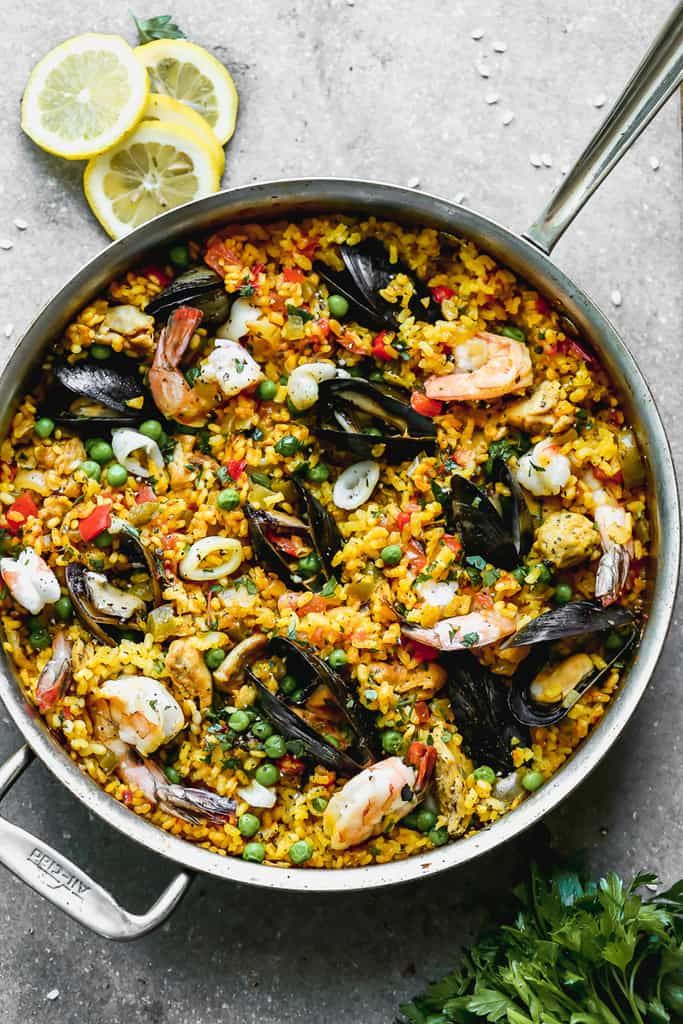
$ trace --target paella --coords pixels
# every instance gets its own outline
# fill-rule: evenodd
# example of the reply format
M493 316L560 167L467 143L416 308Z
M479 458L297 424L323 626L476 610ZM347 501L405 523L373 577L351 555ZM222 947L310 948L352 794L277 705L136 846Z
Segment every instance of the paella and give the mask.
M555 773L601 719L637 646L647 589L648 524L644 462L611 380L587 341L532 288L465 239L383 221L334 215L292 222L229 225L208 237L177 241L110 284L55 340L16 411L0 450L0 608L4 642L28 699L77 765L114 798L168 832L220 854L278 866L343 867L388 862L452 842L489 825L530 797Z

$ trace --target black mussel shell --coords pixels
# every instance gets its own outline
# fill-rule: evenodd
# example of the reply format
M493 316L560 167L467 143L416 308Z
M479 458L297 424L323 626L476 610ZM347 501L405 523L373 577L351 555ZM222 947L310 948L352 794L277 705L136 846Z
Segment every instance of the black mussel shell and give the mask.
M250 541L256 560L269 570L274 572L292 590L305 590L305 580L290 569L290 561L278 547L266 534L267 529L277 531L278 526L283 527L286 519L286 528L291 532L309 534L308 525L298 518L256 508L248 503L243 510L247 519Z
M58 422L70 426L121 426L138 423L146 414L146 391L135 362L123 356L106 363L85 359L75 363L58 362L53 366L54 391L49 395L46 405L50 408L52 417ZM96 407L91 414L87 409L81 412L70 409L77 399L83 399L90 402ZM145 398L142 408L131 408L130 401L138 401Z
M319 383L318 422L315 432L320 441L333 450L349 451L366 458L371 457L373 449L379 445L385 445L384 456L389 462L398 462L413 458L421 452L432 454L436 449L436 427L432 420L416 412L386 387L360 378L335 378ZM364 431L360 424L364 417L379 433L370 434Z
M637 631L633 630L624 639L623 645L602 669L596 669L579 682L565 700L547 704L534 700L529 689L533 681L547 662L547 645L538 645L521 665L512 680L512 686L508 696L509 708L516 721L523 725L531 727L549 727L561 721L585 693L607 675L613 666L627 651L632 645L637 635Z
M492 473L492 479L504 485L510 492L510 497L500 497L502 512L502 520L504 525L511 537L519 557L523 558L528 552L533 544L535 532L533 518L526 501L523 491L505 459L497 455L493 462Z
M604 607L597 602L587 601L574 601L558 607L532 620L514 634L502 642L501 648L517 647L546 642L613 629L619 629L626 626L633 626L634 620L632 612L621 606Z
M145 545L140 538L139 532L126 523L121 525L119 534L120 544L132 565L136 564L147 571L150 577L153 593L153 605L157 608L162 602L162 587L167 586L168 582L164 575L162 566L156 553Z
M251 682L256 688L262 713L277 729L284 737L301 741L308 756L329 769L347 776L353 776L362 770L362 766L352 759L348 754L329 743L295 713L269 691L250 669L246 669L246 674Z
M363 297L367 305L374 309L378 314L390 320L395 330L398 322L397 316L401 309L401 305L388 302L380 294L398 274L404 274L413 281L415 292L410 303L410 309L416 319L433 323L441 317L441 308L421 286L414 275L406 265L399 261L392 263L386 248L380 240L375 238L368 238L353 246L345 244L340 246L340 253L346 269L356 288L357 293Z
M182 306L191 306L200 310L203 314L203 322L205 326L214 327L219 325L227 319L230 306L230 300L221 277L209 268L200 266L191 269L175 278L171 284L148 303L145 312L164 324L172 312Z
M294 476L293 481L304 508L314 548L319 557L328 578L334 573L332 563L333 557L343 548L343 540L333 516L329 513L315 496Z
M97 640L108 646L116 646L117 642L103 627L104 625L119 626L123 624L114 617L104 615L100 612L93 608L88 591L85 574L88 570L86 566L80 563L70 563L65 570L65 581L76 615L82 624Z
M453 710L457 727L463 738L464 749L477 765L486 764L498 772L509 773L514 767L511 749L512 740L516 739L525 746L529 739L528 730L514 720L508 706L505 686L470 652L459 652L442 658L441 662L448 672L447 691Z
M349 304L351 317L365 326L379 330L386 329L395 331L397 324L393 311L388 312L379 312L367 302L358 290L352 277L348 272L334 270L323 263L315 262L313 268L328 287L330 294L338 294L343 296Z
M519 564L519 555L512 536L492 502L481 489L461 475L455 475L451 482L450 500L445 508L449 528L458 533L461 539L465 553L469 556L481 556L496 567L511 570Z
M354 747L359 763L364 765L375 760L379 753L379 740L374 725L374 716L359 703L354 687L339 673L334 670L323 660L308 648L287 637L277 636L270 639L270 650L286 661L289 673L295 677L306 697L320 684L327 686L334 698L335 702L343 714L354 735Z

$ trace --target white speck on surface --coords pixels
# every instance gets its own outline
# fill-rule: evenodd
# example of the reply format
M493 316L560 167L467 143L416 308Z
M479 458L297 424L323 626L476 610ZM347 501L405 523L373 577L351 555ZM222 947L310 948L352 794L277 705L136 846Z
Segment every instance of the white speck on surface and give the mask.
M486 79L490 77L490 69L484 62L479 62L475 66L478 73L481 77Z
M0 249L9 250L13 248L13 242L8 239L0 239Z
M54 1001L59 998L60 992L58 988L54 988L47 993L45 998L50 1001Z
M465 192L457 192L454 198L456 203L461 204L465 201L467 197Z
M651 169L655 171L659 169L661 165L659 160L655 155L650 156L648 162Z
M494 52L498 53L502 53L506 52L507 46L505 42L497 41L493 43L493 48Z
M598 108L598 109L604 106L606 102L606 96L603 92L595 96L592 102L594 107Z
M510 125L514 119L515 114L511 111L507 111L503 114L502 121L502 125L506 126Z
M409 188L418 188L420 184L420 180L418 176L414 176L409 179L407 183Z
M532 153L529 157L530 162L534 167L539 168L542 166L542 159L538 154Z
M500 98L498 94L494 93L488 93L486 97L486 104L491 105L498 103Z
M23 231L28 228L28 222L22 218L15 218L13 223L15 227L19 230Z
M4 330L4 334L5 338L10 338L13 332L14 328L14 324L10 322L5 325Z
M471 31L471 38L476 41L481 40L484 36L484 30L480 28L477 28Z
M611 300L614 306L617 307L621 306L622 302L622 295L618 289L614 289L611 293Z
M560 172L563 176L567 174L569 170L569 166L568 165L564 165L560 168Z
M553 162L550 154L545 153L541 155L541 161L545 167L551 167Z

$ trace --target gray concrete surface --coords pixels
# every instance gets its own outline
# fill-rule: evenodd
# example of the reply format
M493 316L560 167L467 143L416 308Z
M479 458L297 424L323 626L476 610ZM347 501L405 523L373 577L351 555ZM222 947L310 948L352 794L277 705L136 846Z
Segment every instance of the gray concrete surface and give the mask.
M232 70L242 99L238 130L228 150L226 184L282 175L329 174L372 177L404 183L418 177L422 188L449 196L464 192L469 204L521 230L531 222L559 175L603 117L593 102L602 93L610 103L669 9L671 0L580 0L492 2L433 0L255 0L242 4L175 0L170 8L190 36L213 49ZM124 948L92 938L5 873L0 873L0 1019L5 1024L57 1021L61 1024L237 1024L315 1022L374 1024L391 1021L397 1003L447 966L533 856L536 839L527 837L466 869L397 890L319 898L254 891L200 878L170 922L159 933ZM680 465L683 443L681 409L680 110L674 100L625 159L556 251L557 260L608 311L648 373ZM0 350L5 357L38 307L105 241L80 192L81 166L65 164L37 150L18 130L19 100L30 66L54 44L82 30L121 32L133 40L125 2L28 1L3 9L3 88L0 103L0 236L15 244L0 254ZM652 868L669 881L681 874L681 628L677 621L650 689L622 740L592 777L546 824L561 849L586 849L594 870ZM92 818L39 766L33 766L3 805L3 811L83 864L135 910L144 907L170 876L171 869ZM9 754L20 740L0 710L0 757ZM552 168L535 169L531 153L551 155ZM474 67L484 53L491 77L483 79ZM477 26L486 30L482 42L470 39ZM493 54L493 41L505 42L506 53ZM145 17L164 7L138 5ZM508 128L501 123L506 110L516 115ZM23 233L12 224L16 217L29 222ZM610 300L615 289L624 297L618 308ZM488 93L500 94L499 103L486 104Z

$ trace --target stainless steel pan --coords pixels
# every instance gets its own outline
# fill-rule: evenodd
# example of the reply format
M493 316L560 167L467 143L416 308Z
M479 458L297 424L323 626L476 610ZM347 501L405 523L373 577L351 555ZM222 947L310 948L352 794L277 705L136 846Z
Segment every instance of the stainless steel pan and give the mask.
M108 796L76 767L23 697L9 659L2 653L0 696L27 743L0 768L0 799L35 755L88 808L149 850L179 864L183 869L147 914L138 917L125 911L81 869L25 831L0 817L0 862L60 908L101 935L115 939L133 939L153 929L172 911L196 871L247 884L306 892L349 890L390 885L419 878L467 862L513 838L559 804L594 768L616 740L636 708L654 670L667 633L678 580L680 526L676 479L665 432L649 389L635 361L609 321L584 292L548 259L551 249L581 207L683 79L683 5L679 4L610 114L540 217L523 238L481 215L447 200L391 185L355 180L317 179L275 181L229 190L169 212L107 248L89 263L42 310L25 335L1 377L5 431L15 402L24 391L29 373L75 313L133 261L173 237L202 232L228 222L290 218L333 211L390 218L403 223L428 226L467 237L534 285L588 337L613 377L635 428L649 469L654 561L649 618L635 663L599 726L569 761L540 791L488 830L425 854L395 863L344 870L285 870L221 857L165 833Z

